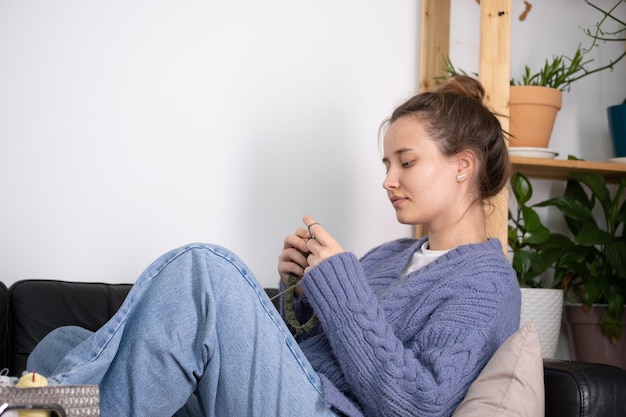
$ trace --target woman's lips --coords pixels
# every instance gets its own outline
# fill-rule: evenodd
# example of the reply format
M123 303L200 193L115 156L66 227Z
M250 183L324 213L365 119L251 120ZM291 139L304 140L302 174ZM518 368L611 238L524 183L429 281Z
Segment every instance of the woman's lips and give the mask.
M392 204L394 207L398 207L404 203L406 200L407 202L407 198L401 197L391 197L390 200Z

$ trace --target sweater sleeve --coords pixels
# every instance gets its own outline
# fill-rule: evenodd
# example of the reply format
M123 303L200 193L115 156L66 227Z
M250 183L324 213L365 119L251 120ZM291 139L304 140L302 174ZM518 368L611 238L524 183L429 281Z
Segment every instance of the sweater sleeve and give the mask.
M450 282L434 286L432 294L416 296L409 291L394 298L392 309L377 297L367 282L362 265L352 253L344 253L335 256L318 265L304 277L302 284L326 334L348 384L367 416L449 416L462 399L471 383L501 342L515 329L509 322L501 326L493 324L499 315L515 316L514 307L511 313L501 311L508 295L498 293L502 290L493 285L498 273L511 275L504 265L501 270L489 271L493 265L480 271L481 279ZM413 305L416 299L426 300L419 308ZM493 334L496 327L504 328L503 334ZM389 314L399 314L391 319Z

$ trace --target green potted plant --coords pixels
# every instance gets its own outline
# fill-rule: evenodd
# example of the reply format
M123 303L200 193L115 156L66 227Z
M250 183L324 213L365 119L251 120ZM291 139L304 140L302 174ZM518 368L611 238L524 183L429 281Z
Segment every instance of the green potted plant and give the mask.
M570 90L572 83L590 75L612 68L626 56L626 51L602 66L592 64L594 60L588 58L589 52L594 48L599 46L599 42L604 41L605 35L613 33L605 29L606 25L619 20L614 17L615 10L622 4L626 4L623 0L615 0L615 5L606 11L587 0L587 4L602 13L602 17L595 25L593 30L585 28L584 33L590 37L591 43L589 47L578 46L571 56L561 54L545 60L543 67L536 69L525 66L523 76L518 79L511 79L511 85L509 103L509 123L510 143L511 147L522 147L547 148L553 128L556 116L562 105L562 93ZM467 74L464 70L456 69L448 57L444 57L444 70L450 77L460 73Z
M622 336L624 309L626 294L626 215L626 202L624 198L626 179L622 179L612 194L602 175L594 173L572 172L562 196L551 198L536 205L541 207L554 206L561 212L572 235L572 245L565 250L555 263L555 284L564 289L567 301L579 304L566 307L566 319L570 319L568 314L583 314L582 318L587 321L597 314L601 327L596 335L604 333L604 338L612 347L602 348L602 355L612 350L620 356L614 359L592 357L581 351L584 346L580 346L579 342L594 342L590 347L598 347L598 338L594 336L576 336L577 327L569 323L571 345L578 360L608 362L626 368L626 336ZM583 328L591 327L586 324Z
M555 357L560 332L563 301L563 290L553 288L551 277L547 276L546 272L552 267L562 254L572 244L566 236L552 232L542 224L540 217L533 206L529 205L533 195L532 183L522 173L514 173L510 180L511 190L516 202L515 208L510 206L508 213L508 243L512 265L516 273L522 294L521 325L532 320L537 328L544 357Z

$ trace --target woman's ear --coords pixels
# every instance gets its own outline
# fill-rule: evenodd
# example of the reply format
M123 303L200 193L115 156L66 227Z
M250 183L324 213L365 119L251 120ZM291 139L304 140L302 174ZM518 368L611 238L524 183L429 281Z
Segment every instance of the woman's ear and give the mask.
M473 152L469 150L465 150L456 155L457 171L457 179L461 180L465 178L474 174L475 169L476 165L476 158Z

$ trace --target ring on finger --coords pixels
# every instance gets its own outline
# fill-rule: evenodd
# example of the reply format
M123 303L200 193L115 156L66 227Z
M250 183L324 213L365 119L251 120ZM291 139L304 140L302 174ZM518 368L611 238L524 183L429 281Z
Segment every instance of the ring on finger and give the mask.
M311 227L315 225L319 225L319 223L318 222L314 222L307 226L307 228L309 233L311 237L309 238L315 240L316 240L315 234L311 232Z

